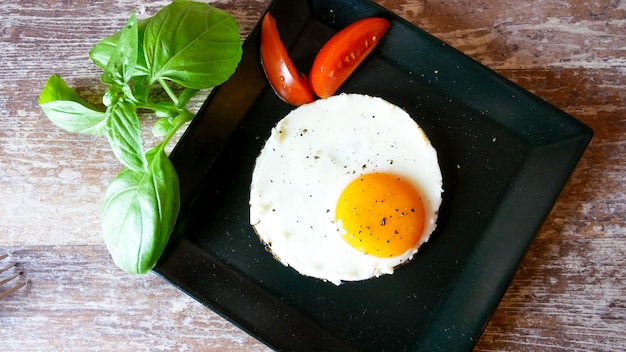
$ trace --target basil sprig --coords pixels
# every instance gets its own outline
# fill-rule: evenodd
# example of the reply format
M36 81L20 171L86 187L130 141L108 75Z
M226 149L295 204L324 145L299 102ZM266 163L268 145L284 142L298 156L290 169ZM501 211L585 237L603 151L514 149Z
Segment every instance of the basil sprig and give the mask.
M108 86L102 101L106 109L102 111L87 102L58 75L52 75L40 95L39 104L46 115L56 126L68 131L106 136L116 158L124 165L124 169L112 180L104 195L102 215L102 227L105 243L116 265L129 273L146 273L152 269L163 252L176 222L180 206L179 178L165 151L165 147L179 129L195 117L185 106L200 89L210 88L225 82L234 72L243 54L237 22L226 12L203 3L181 0L176 0L152 17L139 22L134 13L121 31L97 43L89 54L91 60L103 70L101 81ZM138 113L139 109L153 111L159 118L152 128L153 136L164 137L162 142L145 153L142 139L140 118ZM167 95L151 94L156 87L160 87ZM165 100L155 101L155 96Z

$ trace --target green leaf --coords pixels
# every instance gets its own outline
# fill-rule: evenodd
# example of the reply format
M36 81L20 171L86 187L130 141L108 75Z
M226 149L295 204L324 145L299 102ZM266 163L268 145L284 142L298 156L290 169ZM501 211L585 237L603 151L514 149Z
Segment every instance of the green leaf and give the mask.
M185 108L176 116L167 115L159 119L153 126L152 132L154 137L168 136L168 139L184 124L191 121L195 116L187 110Z
M89 55L90 59L99 67L104 70L106 69L111 58L117 50L118 43L121 37L122 31L118 31L117 33L104 39L99 42L90 50ZM145 61L145 56L143 52L143 38L146 27L151 18L147 18L137 22L137 58L134 77L148 75L148 70Z
M174 123L173 125L173 119L170 117L164 117L157 120L157 122L153 125L152 132L153 136L156 137L160 137L165 136L169 134L177 127Z
M82 98L75 90L71 89L59 75L53 74L47 82L39 98L38 103L49 120L59 127L67 131L101 135L106 134L106 117L105 113L98 110Z
M107 136L111 147L117 159L129 169L138 172L142 172L146 170L147 164L143 149L143 143L141 133L141 128L135 104L127 99L121 99L114 102L107 109Z
M103 82L115 82L120 85L124 85L132 79L138 59L138 33L137 22L135 14L133 13L125 26L122 30L116 48L112 53L105 69Z
M157 13L147 25L144 35L143 44L146 63L150 73L150 81L155 82L160 79L166 79L171 80L186 88L202 89L218 85L226 81L235 70L241 58L242 51L239 30L236 22L229 13L202 3L182 1L175 1Z
M146 156L149 164L148 172L135 172L125 168L111 183L107 189L104 198L102 216L102 227L106 246L117 266L129 273L138 274L146 273L152 269L161 255L168 241L176 221L180 207L179 182L175 169L160 146L148 152Z

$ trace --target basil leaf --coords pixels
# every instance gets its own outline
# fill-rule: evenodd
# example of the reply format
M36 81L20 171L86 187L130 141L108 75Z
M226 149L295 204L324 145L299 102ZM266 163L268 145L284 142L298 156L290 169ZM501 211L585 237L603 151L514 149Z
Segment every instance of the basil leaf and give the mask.
M133 13L125 26L122 30L116 47L109 60L105 69L103 81L106 83L113 82L123 86L130 81L137 65L138 51L138 33L136 15Z
M117 159L129 169L138 172L142 172L146 170L147 164L143 149L140 123L135 104L127 99L121 99L112 103L107 109L107 136L111 147Z
M118 31L117 33L100 41L90 50L89 55L90 59L99 67L105 71L111 58L117 50L118 43L121 37L122 31ZM132 76L144 76L148 75L148 71L145 60L145 57L143 53L143 38L146 27L151 18L147 18L139 21L137 21L137 58L134 75Z
M174 117L170 116L165 116L159 119L153 126L152 132L154 137L168 136L168 139L182 126L186 123L191 121L195 116L187 110L182 110L178 115Z
M160 137L165 136L169 134L177 127L174 123L173 125L173 119L170 117L164 117L157 120L157 122L153 125L152 132L153 136L156 137Z
M161 255L173 230L180 207L179 182L175 169L161 148L157 147L148 152L146 156L149 164L148 172L136 172L125 168L110 184L105 193L103 204L102 219L102 227L106 246L117 266L129 273L140 274L145 273L152 269Z
M101 135L106 134L106 117L105 113L98 110L82 98L75 90L71 89L59 75L53 74L47 82L38 100L38 103L49 120L59 127L67 131Z
M147 25L144 35L143 44L147 65L149 69L151 83L161 79L171 80L186 88L204 89L218 85L226 81L235 70L241 57L242 51L240 36L237 23L230 14L224 11L203 3L180 1L175 1L157 13Z

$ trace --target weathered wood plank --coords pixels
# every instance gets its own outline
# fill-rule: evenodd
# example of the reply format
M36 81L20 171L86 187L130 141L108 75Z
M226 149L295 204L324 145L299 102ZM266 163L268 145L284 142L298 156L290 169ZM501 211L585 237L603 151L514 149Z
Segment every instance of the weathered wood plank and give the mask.
M257 350L266 349L253 338L153 274L137 276L128 275L111 264L104 246L62 246L4 247L30 282L23 288L4 301L0 301L0 334L4 351L80 351L97 350L112 351L121 350L144 351L199 351L208 350L249 351L251 347Z

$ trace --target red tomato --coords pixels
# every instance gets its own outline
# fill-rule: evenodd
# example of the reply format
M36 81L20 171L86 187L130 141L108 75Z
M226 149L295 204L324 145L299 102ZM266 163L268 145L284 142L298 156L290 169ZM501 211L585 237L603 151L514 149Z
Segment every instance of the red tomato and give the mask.
M292 62L284 45L280 38L277 28L275 18L268 12L263 19L261 27L261 44L260 48L261 56L261 62L266 76L275 92L286 102L293 105L300 105L312 102L314 97L310 90L307 79L304 75L300 75Z
M386 32L390 25L389 21L382 18L370 17L355 22L334 35L322 48L315 58L309 75L310 85L314 94L321 98L326 98L334 94L337 90L371 52L378 43L380 39Z

